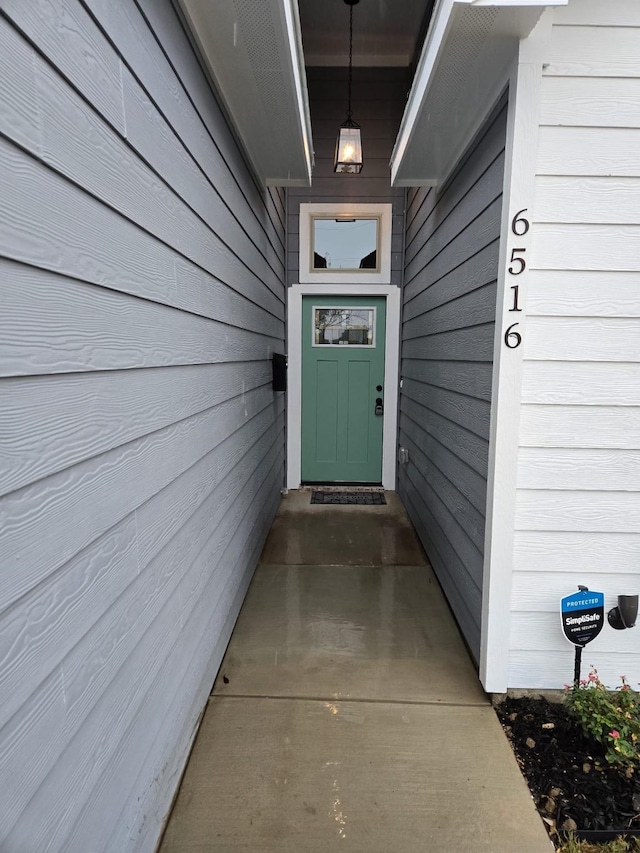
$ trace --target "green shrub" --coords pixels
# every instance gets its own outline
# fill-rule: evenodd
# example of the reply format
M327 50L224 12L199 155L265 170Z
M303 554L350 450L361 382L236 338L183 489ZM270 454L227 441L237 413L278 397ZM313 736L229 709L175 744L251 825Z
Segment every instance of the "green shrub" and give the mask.
M604 746L607 762L621 764L632 768L640 763L640 695L629 687L624 676L621 676L622 685L612 691L607 689L598 676L597 670L593 668L587 679L581 680L579 684L568 687L565 702L568 711L577 721L585 734Z

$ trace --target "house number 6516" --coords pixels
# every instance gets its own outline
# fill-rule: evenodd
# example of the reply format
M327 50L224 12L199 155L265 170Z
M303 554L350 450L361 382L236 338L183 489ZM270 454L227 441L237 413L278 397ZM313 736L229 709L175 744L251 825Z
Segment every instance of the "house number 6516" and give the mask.
M526 261L524 256L526 252L526 247L513 247L509 261L508 274L515 276L521 275L526 270ZM530 222L522 215L528 210L525 208L518 211L514 216L511 223L511 230L514 235L521 237L529 232ZM522 335L514 329L520 324L516 322L510 325L506 330L504 336L505 345L511 349L517 348L522 342ZM513 304L508 312L521 312L519 305L519 284L509 287L513 292Z

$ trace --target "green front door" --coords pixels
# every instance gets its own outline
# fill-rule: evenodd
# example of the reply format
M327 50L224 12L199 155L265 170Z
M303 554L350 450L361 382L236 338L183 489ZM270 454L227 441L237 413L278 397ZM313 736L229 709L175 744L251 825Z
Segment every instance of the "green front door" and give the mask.
M381 483L384 389L385 321L386 301L384 297L365 297L308 296L303 298L302 371L302 481L309 483Z

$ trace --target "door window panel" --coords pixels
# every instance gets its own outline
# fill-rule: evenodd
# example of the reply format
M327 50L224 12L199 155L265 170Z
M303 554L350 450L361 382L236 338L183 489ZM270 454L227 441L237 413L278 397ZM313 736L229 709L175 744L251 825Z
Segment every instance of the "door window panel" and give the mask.
M375 346L375 322L376 310L373 306L368 308L326 307L314 307L313 314L313 346L347 346L370 347Z

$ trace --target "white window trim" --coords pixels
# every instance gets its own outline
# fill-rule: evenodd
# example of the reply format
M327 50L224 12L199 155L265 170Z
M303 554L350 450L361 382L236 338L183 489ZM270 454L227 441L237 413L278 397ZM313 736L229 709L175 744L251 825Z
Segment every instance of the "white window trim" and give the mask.
M302 203L300 207L299 226L299 283L316 283L330 278L330 284L389 284L391 277L392 204L365 204L349 203L341 204L319 203ZM312 270L310 264L312 236L311 222L314 216L357 217L379 217L380 224L379 245L379 271L369 270L365 271L337 272L322 270Z
M364 289L354 284L337 286L333 280L327 284L300 284L289 287L287 313L289 335L288 340L287 470L287 489L299 489L301 482L301 429L302 407L302 296L312 295L386 297L385 365L384 384L383 445L382 484L384 489L394 491L396 487L396 448L397 442L400 333L400 288L389 285L368 286Z

